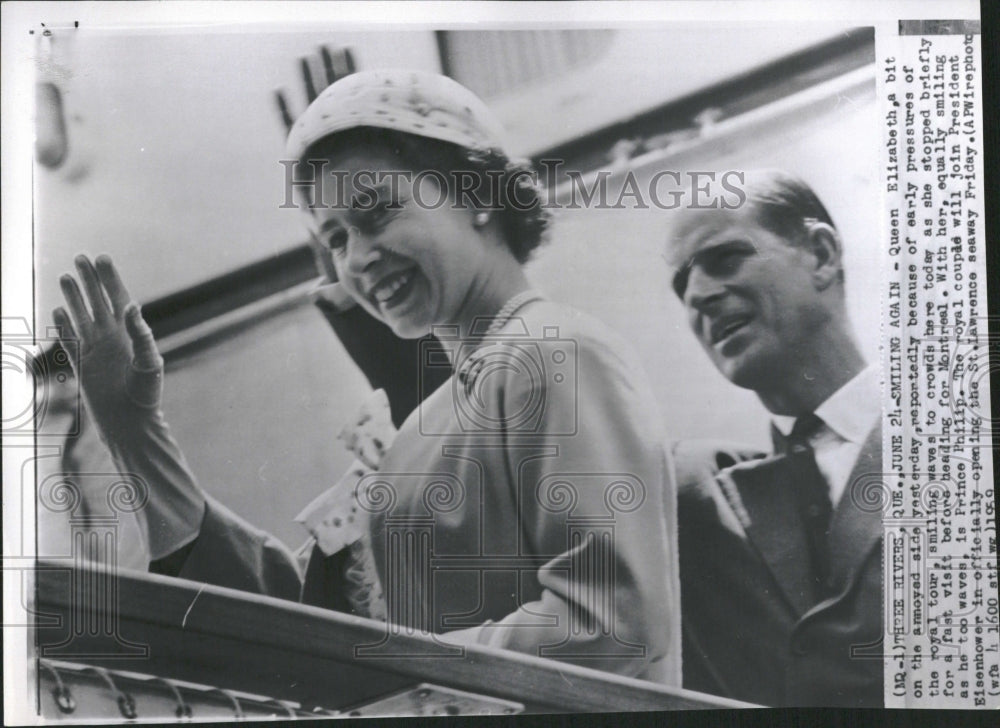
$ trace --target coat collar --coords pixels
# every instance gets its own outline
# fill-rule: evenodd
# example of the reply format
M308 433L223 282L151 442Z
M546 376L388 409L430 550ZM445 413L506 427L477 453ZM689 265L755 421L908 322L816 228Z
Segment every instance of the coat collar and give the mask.
M807 537L798 512L795 495L796 475L787 459L780 455L762 460L745 463L734 467L720 474L720 480L729 480L722 485L734 510L740 515L747 538L756 549L768 567L789 604L798 615L804 614L816 601L815 586L812 578Z
M861 445L866 442L874 423L881 421L880 370L876 365L870 364L817 407L814 413L831 432L839 439ZM772 414L772 425L784 438L789 435L797 418Z
M855 464L845 493L833 515L830 534L831 576L837 595L818 604L815 584L810 571L807 540L795 502L794 490L798 474L780 456L740 464L720 473L720 481L733 509L739 516L748 539L756 548L772 573L789 603L800 616L839 600L849 591L869 553L880 541L883 532L881 502L876 506L863 496L872 487L881 487L881 422L870 433Z

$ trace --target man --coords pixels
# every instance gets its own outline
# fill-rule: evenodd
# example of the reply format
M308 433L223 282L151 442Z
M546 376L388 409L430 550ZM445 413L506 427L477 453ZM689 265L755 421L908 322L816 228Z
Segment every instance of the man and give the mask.
M673 287L686 309L692 330L719 371L734 384L754 391L771 414L775 454L755 459L717 447L680 442L675 449L679 490L680 553L684 632L684 687L769 705L882 706L882 512L861 497L861 486L881 474L880 388L877 369L866 365L849 323L845 299L841 239L826 209L805 182L781 172L764 172L746 176L747 202L737 209L686 210L673 228L666 256L674 271Z

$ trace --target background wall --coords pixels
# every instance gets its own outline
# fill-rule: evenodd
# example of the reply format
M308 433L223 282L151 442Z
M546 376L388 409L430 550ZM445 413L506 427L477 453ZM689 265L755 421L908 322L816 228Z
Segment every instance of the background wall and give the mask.
M282 209L282 132L271 94L279 85L299 91L296 58L322 43L354 46L360 67L401 66L438 70L437 47L430 31L386 34L112 34L82 35L54 55L64 75L72 152L64 168L36 175L36 271L39 324L58 301L57 275L71 269L75 252L111 252L135 295L144 301L291 246L303 238L297 212ZM305 535L290 519L340 475L348 460L333 436L366 395L366 386L317 311L305 305L261 323L188 360L166 378L165 410L193 468L206 488L251 520L296 546ZM754 397L721 379L690 334L660 256L671 213L657 210L561 210L552 240L528 269L538 287L554 298L592 312L633 342L649 369L671 437L726 437L766 446L768 420ZM875 83L863 80L822 94L792 111L780 111L634 166L640 182L659 169L693 170L785 167L809 180L829 208L844 237L852 312L868 355L877 353L878 312L868 296L878 278ZM511 128L519 153L586 130L580 119L600 120L645 108L831 35L831 28L773 26L750 46L746 29L730 31L739 67L717 67L690 53L699 29L618 32L589 71L575 66L565 77L489 99ZM648 98L618 93L616 77L649 90ZM714 27L713 48L727 40Z

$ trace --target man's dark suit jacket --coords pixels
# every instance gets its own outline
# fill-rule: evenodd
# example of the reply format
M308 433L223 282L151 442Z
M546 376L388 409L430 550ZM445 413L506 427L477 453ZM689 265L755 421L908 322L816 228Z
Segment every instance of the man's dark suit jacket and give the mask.
M684 687L761 704L777 706L836 706L879 707L883 705L882 633L882 515L880 507L861 496L863 485L881 482L881 425L868 436L832 518L830 536L831 576L823 598L812 578L806 534L792 496L793 478L778 474L777 457L757 456L717 443L679 442L673 449L678 475L678 514L682 600Z

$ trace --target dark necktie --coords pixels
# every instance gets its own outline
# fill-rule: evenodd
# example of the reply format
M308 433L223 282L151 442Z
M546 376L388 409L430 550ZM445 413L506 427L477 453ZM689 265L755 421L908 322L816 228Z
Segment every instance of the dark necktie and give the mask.
M818 589L818 594L824 594L829 575L829 558L828 535L832 514L832 508L828 484L816 464L814 452L808 440L823 426L822 420L813 413L797 419L790 434L785 438L783 451L794 471L797 484L795 490L798 509L804 525L809 545L814 578Z

